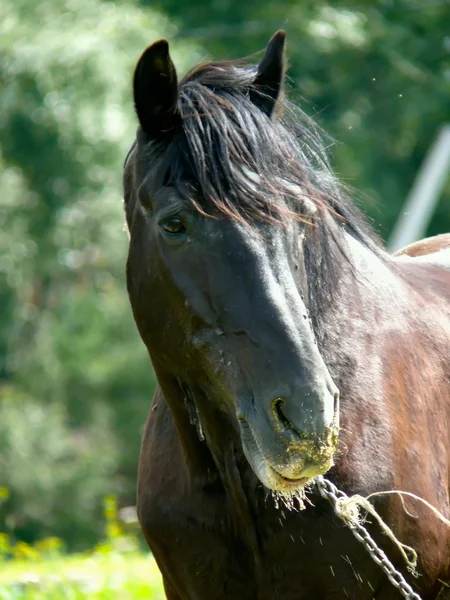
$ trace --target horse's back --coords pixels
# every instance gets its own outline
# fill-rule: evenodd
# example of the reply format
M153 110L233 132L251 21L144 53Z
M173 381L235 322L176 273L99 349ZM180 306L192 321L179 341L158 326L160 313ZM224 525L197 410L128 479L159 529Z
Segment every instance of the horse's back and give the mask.
M414 258L423 263L439 264L439 265L450 268L450 233L447 233L423 239L413 243L395 252L393 256L397 258L406 257Z
M447 314L447 324L445 329L448 333L450 325L450 234L443 234L418 241L405 247L393 254L393 258L404 278L409 282L416 292L421 290L422 297L429 298L429 293L434 294L434 300L428 303L428 308L435 308L441 316L440 320L443 325L442 315Z

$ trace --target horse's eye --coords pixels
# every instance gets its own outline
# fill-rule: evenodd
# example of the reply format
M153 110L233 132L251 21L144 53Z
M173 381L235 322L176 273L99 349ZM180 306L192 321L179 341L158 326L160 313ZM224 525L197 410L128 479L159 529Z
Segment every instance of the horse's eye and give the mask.
M186 228L181 218L177 217L170 217L162 222L161 225L165 232L172 235L180 235L186 233Z

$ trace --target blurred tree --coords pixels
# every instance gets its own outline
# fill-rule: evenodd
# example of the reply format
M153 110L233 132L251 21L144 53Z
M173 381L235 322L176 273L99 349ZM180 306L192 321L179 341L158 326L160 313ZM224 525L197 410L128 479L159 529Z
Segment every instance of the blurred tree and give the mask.
M338 143L333 150L335 171L349 184L362 192L364 209L374 220L381 234L386 237L391 230L420 165L441 124L450 121L450 17L448 0L379 0L372 2L361 0L335 0L327 2L312 0L216 0L212 2L165 0L160 3L169 16L183 23L178 36L196 39L214 58L238 58L264 48L271 34L280 27L288 32L291 98L301 104ZM437 212L429 229L429 235L450 230L450 176ZM141 0L143 4L155 4L153 0Z
M348 183L363 191L365 207L387 235L439 124L449 120L450 69L447 1L398 0L317 2L312 0L212 0L161 0L161 12L155 12L155 2L141 10L130 1L72 0L3 0L0 5L0 268L0 485L10 488L9 501L1 506L0 518L15 535L30 540L50 533L63 536L72 547L86 545L100 533L101 495L119 492L124 502L133 502L140 433L155 383L145 351L134 326L125 290L124 271L127 243L121 208L121 166L136 127L131 98L131 76L135 61L146 45L163 35L171 40L176 66L183 72L205 54L195 49L201 46L215 58L239 57L264 48L271 33L281 26L288 30L291 95L339 141L334 148L334 168ZM450 229L450 190L448 185L429 233ZM171 22L175 19L184 25L179 31Z
M124 277L127 243L122 211L121 166L136 129L131 96L131 77L136 60L147 44L158 35L175 36L176 30L163 15L124 2L121 6L97 0L65 0L59 1L3 0L0 7L0 221L2 233L0 240L0 485L10 488L10 499L1 509L13 533L26 539L51 533L63 533L70 545L83 545L100 533L101 495L118 492L126 502L134 502L135 474L141 430L151 398L154 380L146 352L138 336L129 308ZM186 66L199 59L191 43L179 42L174 52L177 63Z

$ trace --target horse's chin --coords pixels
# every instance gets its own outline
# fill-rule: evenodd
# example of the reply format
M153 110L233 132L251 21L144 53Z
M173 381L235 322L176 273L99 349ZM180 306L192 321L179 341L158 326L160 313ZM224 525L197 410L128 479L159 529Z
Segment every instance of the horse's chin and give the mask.
M334 465L332 457L325 458L316 464L311 464L304 468L299 468L294 464L283 467L284 475L279 467L272 465L267 461L259 450L250 450L244 446L244 452L251 467L256 476L265 487L275 492L291 494L302 489L316 477L324 474Z
M264 474L255 473L260 480L266 487L272 491L284 493L287 492L291 493L299 490L305 487L305 485L311 481L314 477L309 477L289 478L284 476L279 473L271 466L267 464Z
M291 444L284 447L280 444L276 446L267 446L263 439L256 437L249 425L241 426L241 440L245 456L251 468L256 476L265 487L275 492L285 493L292 493L303 488L317 476L325 474L333 465L338 442L338 435L337 428L331 426L322 438L317 437L296 440Z

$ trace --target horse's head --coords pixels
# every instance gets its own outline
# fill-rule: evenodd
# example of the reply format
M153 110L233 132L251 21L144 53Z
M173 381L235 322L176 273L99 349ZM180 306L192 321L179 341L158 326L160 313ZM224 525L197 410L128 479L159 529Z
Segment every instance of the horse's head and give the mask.
M191 390L194 397L203 397L199 418L206 420L213 411L220 412L240 435L246 457L259 479L269 488L282 491L293 489L330 468L335 448L339 393L318 350L308 311L309 287L317 285L308 274L306 231L310 236L317 204L310 156L280 113L285 65L283 32L278 32L272 39L257 70L237 63L214 63L200 66L179 83L164 39L150 46L139 59L134 78L134 99L140 127L125 167L125 197L130 246L127 270L130 299L140 333L149 350L157 373Z

